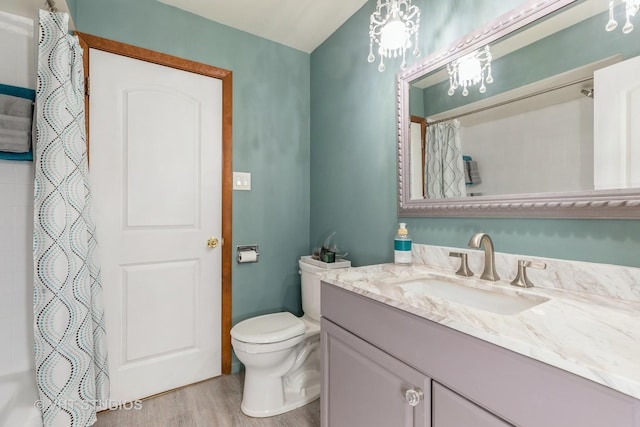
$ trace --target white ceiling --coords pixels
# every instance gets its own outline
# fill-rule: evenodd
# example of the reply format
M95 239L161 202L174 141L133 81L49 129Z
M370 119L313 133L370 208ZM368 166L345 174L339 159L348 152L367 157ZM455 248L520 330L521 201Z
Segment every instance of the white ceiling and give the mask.
M310 53L323 42L350 17L365 4L367 0L157 0L163 3L182 9L220 23L305 52ZM0 11L6 12L34 19L38 13L38 9L46 9L45 0L0 0ZM69 12L66 0L55 0L56 7L61 11ZM73 22L69 25L73 30Z
M157 0L163 3L182 9L226 25L305 52L310 53L323 42L350 17L365 4L367 0Z
M45 0L0 0L0 11L33 19L37 18L39 9L47 9ZM68 13L69 10L65 0L54 0L55 6L59 11ZM70 28L73 28L70 22Z

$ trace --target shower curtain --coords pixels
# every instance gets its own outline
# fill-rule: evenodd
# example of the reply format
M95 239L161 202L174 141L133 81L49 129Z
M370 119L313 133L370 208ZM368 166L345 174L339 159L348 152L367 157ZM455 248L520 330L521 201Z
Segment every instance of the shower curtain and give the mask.
M427 124L427 129L425 155L425 182L426 198L445 198L462 197L466 195L459 120L449 121L431 124Z
M91 215L91 195L88 177L84 109L84 78L81 48L76 37L68 34L68 14L53 13L41 10L39 23L38 78L36 97L36 114L34 212L34 332L37 383L44 426L85 427L96 421L96 406L105 403L109 392L105 333L99 265L96 259L96 231Z

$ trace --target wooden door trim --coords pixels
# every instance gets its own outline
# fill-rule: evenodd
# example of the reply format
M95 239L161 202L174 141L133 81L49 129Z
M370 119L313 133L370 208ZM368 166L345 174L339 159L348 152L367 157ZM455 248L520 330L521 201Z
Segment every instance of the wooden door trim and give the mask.
M232 323L232 72L228 70L154 51L84 33L76 32L84 52L84 64L85 82L88 81L90 63L89 58L89 49L91 48L119 55L222 80L222 235L223 243L222 247L221 308L221 372L226 375L231 373L231 357L232 351L230 334ZM85 111L87 134L87 152L90 153L89 134L89 106L90 86L85 96Z

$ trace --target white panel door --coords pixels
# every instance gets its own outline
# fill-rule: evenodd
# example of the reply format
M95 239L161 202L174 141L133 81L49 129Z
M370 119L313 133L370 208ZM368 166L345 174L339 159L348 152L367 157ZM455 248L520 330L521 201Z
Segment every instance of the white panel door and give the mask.
M594 183L595 189L612 189L635 188L640 187L640 119L640 57L635 57L594 72Z
M219 375L221 370L221 248L207 248L208 237L221 237L222 105L222 86L220 80L91 49L90 54L90 172L92 181L102 268L111 381L111 396L114 401L137 399Z

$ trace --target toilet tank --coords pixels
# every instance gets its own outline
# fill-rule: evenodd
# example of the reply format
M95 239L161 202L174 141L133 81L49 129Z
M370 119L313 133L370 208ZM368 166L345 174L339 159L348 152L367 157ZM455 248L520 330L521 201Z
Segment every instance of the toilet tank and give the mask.
M302 308L305 315L313 320L320 321L320 278L314 273L328 270L329 269L350 267L350 261L343 260L335 263L328 264L311 258L311 256L303 256L299 261L299 265L301 277L301 286Z

